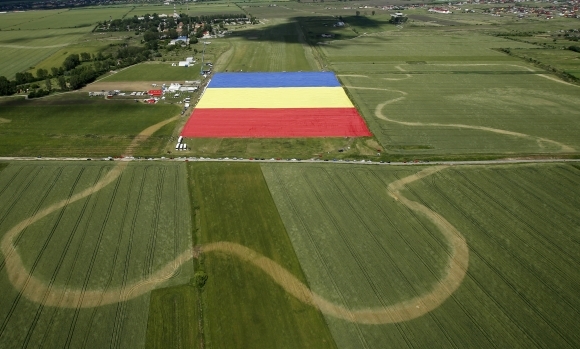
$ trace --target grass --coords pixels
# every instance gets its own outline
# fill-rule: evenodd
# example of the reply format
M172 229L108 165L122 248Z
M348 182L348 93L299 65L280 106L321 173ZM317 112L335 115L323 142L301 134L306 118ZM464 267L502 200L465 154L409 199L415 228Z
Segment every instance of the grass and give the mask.
M254 267L226 254L216 252L203 255L201 267L209 277L203 292L204 306L204 330L207 346L214 348L251 347L318 348L334 347L334 342L320 313L290 296L268 277ZM194 205L198 210L199 229L196 234L195 242L199 244L221 241L236 242L272 259L303 281L304 277L299 263L257 164L215 163L191 163L189 169Z
M88 290L108 290L142 280L191 247L189 210L187 196L177 194L187 190L185 164L165 164L135 163L129 165L120 176L102 190L59 209L26 228L16 239L15 245L25 268L43 283L58 287ZM92 308L77 308L67 300L61 299L61 304L69 304L70 308L46 306L29 300L13 288L7 277L7 266L4 255L0 267L0 280L3 296L0 302L0 346L5 347L47 346L52 347L85 347L89 346L144 347L150 294L137 295L128 293L129 301ZM49 162L41 163L19 162L10 164L0 175L0 211L2 215L0 226L0 236L5 236L7 231L39 210L92 186L115 165L108 163L81 163ZM187 283L192 276L192 263L184 265L164 286Z
M580 280L574 268L580 259L580 254L576 247L580 217L576 209L580 176L578 169L565 164L547 165L523 165L456 167L448 168L408 185L403 195L430 208L444 217L466 237L470 252L468 273L459 289L440 307L417 319L392 325L362 326L325 316L337 345L344 348L357 347L425 347L439 348L466 347L474 343L479 347L578 347L580 338L573 326L580 318L578 310L580 302L575 286ZM277 164L262 166L264 175L309 283L314 290L333 302L356 308L395 303L430 290L430 286L440 275L446 259L446 243L442 240L436 227L387 195L386 188L389 183L421 170L404 168Z
M173 105L157 105L153 106L120 101L108 101L100 99L90 99L84 95L76 94L78 98L66 96L35 101L24 101L2 105L2 117L11 121L0 125L0 155L5 156L117 156L122 154L134 137L147 127L173 116L179 112L178 107ZM165 128L137 150L135 155L159 154L171 135L171 129Z
M198 80L201 78L200 73L200 67L201 63L196 63L196 64L186 68L185 67L171 66L172 62L165 62L163 63L144 63L132 66L122 70L117 73L113 74L102 80L106 82L129 81L173 81Z

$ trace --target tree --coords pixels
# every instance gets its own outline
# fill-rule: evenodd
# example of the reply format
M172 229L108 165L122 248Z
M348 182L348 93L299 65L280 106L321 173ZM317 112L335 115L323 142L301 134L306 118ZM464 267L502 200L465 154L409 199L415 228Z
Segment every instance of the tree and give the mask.
M65 78L62 75L58 77L58 83L61 90L67 90L67 86Z
M44 69L40 68L36 70L36 75L38 79L45 79L48 75L48 71Z
M356 12L356 16L360 16L360 11L357 10Z
M146 42L153 41L153 40L157 40L159 37L158 33L150 30L149 30L145 32L143 37Z
M68 56L67 57L63 64L64 69L68 71L73 69L80 64L80 59L78 54L72 54Z
M47 90L47 91L51 91L52 87L52 83L50 78L47 78L45 81L45 86Z
M170 39L176 39L178 36L178 34L176 30L172 28L170 30L169 28L168 34Z
M0 95L11 95L15 93L16 91L16 85L14 81L10 81L4 76L0 76Z
M82 61L84 62L89 61L91 60L91 56L90 54L86 52L82 52L80 55Z
M54 67L51 67L51 73L53 77L55 77L59 75L59 71L58 68Z
M15 80L17 85L19 85L34 81L35 79L31 73L29 72L20 72L15 74Z
M372 13L373 17L375 15L375 11L373 9Z

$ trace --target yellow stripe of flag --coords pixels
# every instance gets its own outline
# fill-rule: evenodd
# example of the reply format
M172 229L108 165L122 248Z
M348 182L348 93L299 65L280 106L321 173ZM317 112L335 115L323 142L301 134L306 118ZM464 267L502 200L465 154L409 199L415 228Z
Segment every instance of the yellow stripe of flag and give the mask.
M195 108L352 108L353 106L351 102L341 87L293 87L289 88L208 88Z

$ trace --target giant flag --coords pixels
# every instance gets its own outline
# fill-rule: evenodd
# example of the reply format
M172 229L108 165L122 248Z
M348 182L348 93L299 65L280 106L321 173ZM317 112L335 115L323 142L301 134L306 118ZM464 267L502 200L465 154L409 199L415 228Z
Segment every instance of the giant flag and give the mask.
M181 133L185 137L223 137L228 138L253 137L270 138L293 137L317 137L372 136L363 120L345 93L333 72L281 72L279 73L216 73L208 85Z

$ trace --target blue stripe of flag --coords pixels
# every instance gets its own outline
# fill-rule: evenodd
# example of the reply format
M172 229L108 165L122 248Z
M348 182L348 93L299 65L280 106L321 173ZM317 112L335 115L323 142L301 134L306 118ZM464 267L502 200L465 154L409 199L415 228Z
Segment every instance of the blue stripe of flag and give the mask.
M294 87L339 87L340 83L333 72L248 72L246 73L217 73L213 76L208 88L239 88Z

